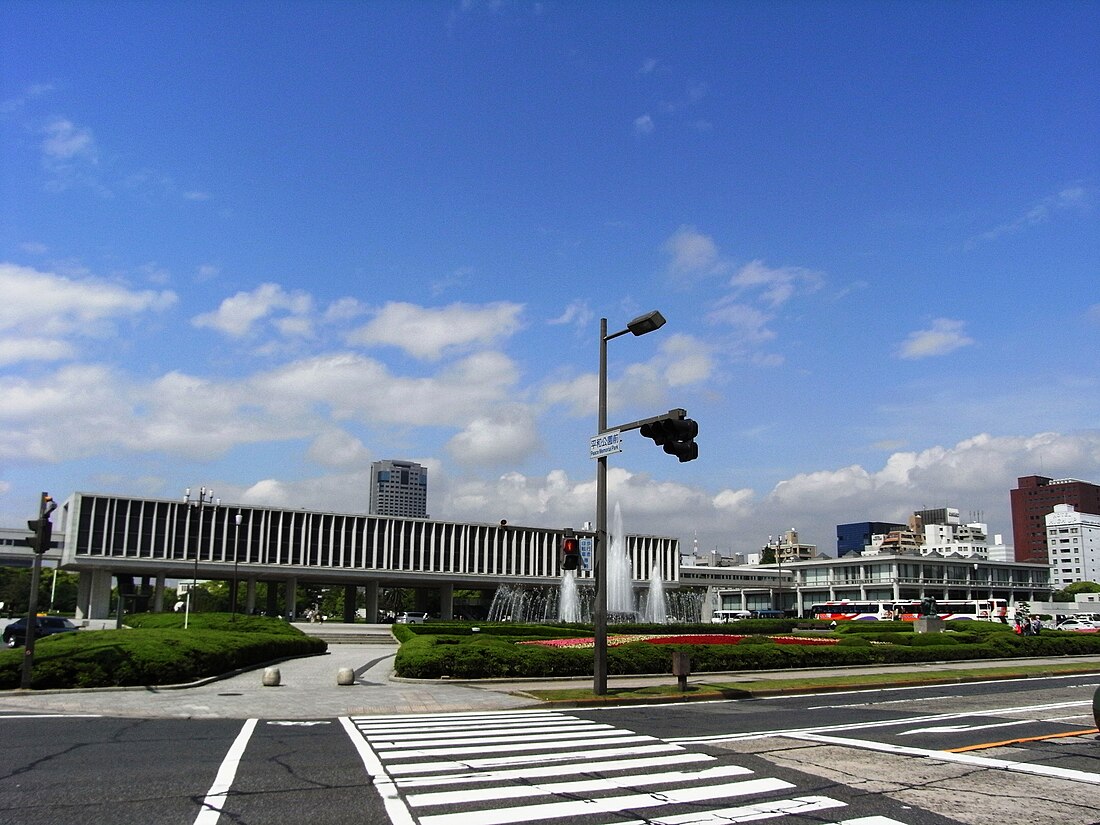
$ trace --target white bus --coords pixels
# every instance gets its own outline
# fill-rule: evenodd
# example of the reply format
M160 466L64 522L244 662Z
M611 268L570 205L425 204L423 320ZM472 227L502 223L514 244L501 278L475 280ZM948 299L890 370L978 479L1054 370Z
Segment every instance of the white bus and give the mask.
M812 604L809 609L809 617L826 621L877 620L892 620L913 621L921 617L922 608L920 600L897 602L877 600L872 602L841 600ZM1007 599L952 600L936 600L937 615L944 620L973 620L1007 622Z

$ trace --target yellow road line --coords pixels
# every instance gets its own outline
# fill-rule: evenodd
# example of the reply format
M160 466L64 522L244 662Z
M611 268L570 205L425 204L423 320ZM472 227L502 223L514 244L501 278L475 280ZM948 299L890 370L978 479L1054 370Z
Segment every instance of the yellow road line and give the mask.
M1000 742L985 743L947 750L948 753L959 753L977 750L1008 746L1027 742L1100 733L1100 729L1096 728L1059 733L1000 741Z

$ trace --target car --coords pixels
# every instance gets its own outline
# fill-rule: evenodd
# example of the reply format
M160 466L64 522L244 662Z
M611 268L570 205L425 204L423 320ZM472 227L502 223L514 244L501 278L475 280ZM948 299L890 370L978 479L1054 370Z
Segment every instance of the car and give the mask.
M408 611L398 614L395 621L401 624L413 624L424 623L428 615L426 612L418 611Z
M40 616L36 617L35 639L57 634L76 631L80 628L67 618L56 616ZM11 649L25 644L27 623L26 618L22 618L5 626L3 633L3 640L5 645Z
M1100 632L1100 627L1097 623L1090 620L1076 618L1074 619L1067 619L1061 622L1057 625L1056 629L1066 631L1091 632Z

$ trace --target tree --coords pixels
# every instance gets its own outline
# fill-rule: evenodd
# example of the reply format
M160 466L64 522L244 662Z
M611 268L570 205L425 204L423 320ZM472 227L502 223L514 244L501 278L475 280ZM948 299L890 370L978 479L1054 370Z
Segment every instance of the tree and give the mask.
M1057 602L1071 602L1075 601L1075 595L1079 593L1100 593L1100 583L1088 581L1070 583L1063 589L1052 592L1051 600Z

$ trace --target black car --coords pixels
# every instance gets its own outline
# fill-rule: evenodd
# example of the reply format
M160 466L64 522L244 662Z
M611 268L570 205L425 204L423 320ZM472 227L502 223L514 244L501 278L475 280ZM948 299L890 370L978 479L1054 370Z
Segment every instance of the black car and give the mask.
M56 634L80 630L73 622L66 618L53 616L38 616L36 622L35 639ZM26 617L6 625L3 631L3 641L7 647L12 648L25 644L27 623Z

